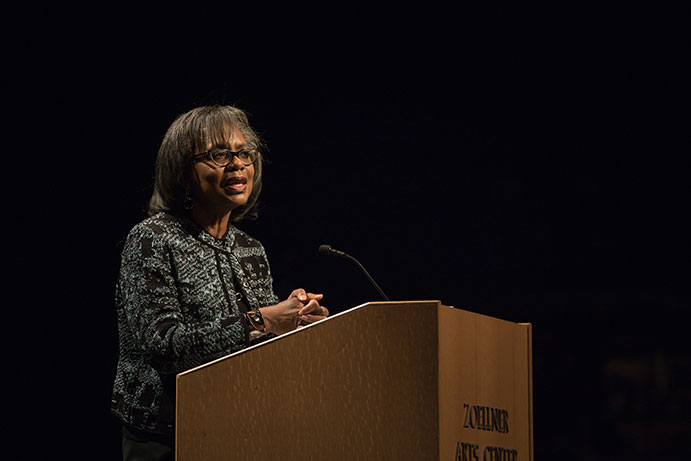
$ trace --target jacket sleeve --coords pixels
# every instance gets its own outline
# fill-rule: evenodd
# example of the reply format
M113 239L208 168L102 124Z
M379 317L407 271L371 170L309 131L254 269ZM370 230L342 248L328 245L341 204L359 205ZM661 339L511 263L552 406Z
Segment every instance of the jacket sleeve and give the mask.
M123 309L130 329L142 352L150 356L154 366L162 373L178 373L241 349L248 345L248 333L244 322L237 316L224 316L220 314L212 319L200 322L192 322L183 315L178 296L177 283L174 274L170 250L161 235L146 227L135 227L129 235L123 251L121 270L116 297L119 310Z

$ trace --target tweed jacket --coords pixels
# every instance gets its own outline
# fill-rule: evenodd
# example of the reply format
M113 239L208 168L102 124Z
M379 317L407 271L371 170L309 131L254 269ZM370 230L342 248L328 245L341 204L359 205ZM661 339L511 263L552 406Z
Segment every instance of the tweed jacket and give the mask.
M264 249L260 243L230 224L227 233L220 239L215 238L190 220L161 212L136 225L129 233L124 246L115 297L119 339L119 355L111 405L112 412L129 426L153 432L172 433L174 420L174 379L176 374L246 347L250 344L248 328L242 311L275 304L279 301L273 291L271 274Z

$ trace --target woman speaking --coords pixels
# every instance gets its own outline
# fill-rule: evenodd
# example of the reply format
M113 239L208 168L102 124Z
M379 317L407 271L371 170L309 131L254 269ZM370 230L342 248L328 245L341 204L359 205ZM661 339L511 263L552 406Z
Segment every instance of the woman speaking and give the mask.
M123 423L123 460L173 459L175 375L263 340L325 318L329 311L319 303L323 296L296 289L282 302L273 292L271 273L263 245L234 226L237 221L256 215L257 200L262 186L262 142L250 126L243 110L228 106L198 107L179 116L167 130L156 159L154 191L149 204L149 217L135 226L129 233L124 246L116 292L116 302L119 336L119 356L111 406L113 412Z

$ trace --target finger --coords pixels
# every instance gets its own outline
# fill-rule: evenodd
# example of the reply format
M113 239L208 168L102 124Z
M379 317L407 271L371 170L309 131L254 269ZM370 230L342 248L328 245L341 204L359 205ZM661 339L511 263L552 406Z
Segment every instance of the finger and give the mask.
M290 297L294 297L303 302L307 300L307 294L305 290L301 288L295 290L291 293Z
M319 306L319 308L315 310L304 312L300 312L299 311L298 316L305 316L312 315L310 316L328 317L329 313L328 309L322 306Z
M282 300L279 304L287 307L291 309L298 308L298 309L304 305L304 303L300 302L296 295L291 294L290 296L283 301Z
M317 300L311 300L305 304L298 312L298 315L314 313L317 313L321 311L321 307L318 302Z
M303 323L310 324L327 318L326 316L320 315L313 315L308 314L300 316L300 323L303 324Z
M313 309L311 309L307 310L304 306L298 313L298 315L316 315L326 317L330 314L327 308L323 306L319 305L319 306Z
M307 293L307 295L308 299L312 300L313 299L318 301L319 300L323 299L324 295L323 294L319 294Z

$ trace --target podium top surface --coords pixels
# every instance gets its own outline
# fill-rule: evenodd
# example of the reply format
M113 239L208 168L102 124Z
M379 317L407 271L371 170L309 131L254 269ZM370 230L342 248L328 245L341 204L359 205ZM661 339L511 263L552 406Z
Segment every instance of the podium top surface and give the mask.
M440 300L414 300L410 301L381 301L367 302L330 316L322 320L291 331L275 337L268 340L240 350L228 355L219 358L178 374L178 376L185 375L207 367L211 366L220 361L227 360L236 356L248 353L256 349L264 347L275 342L280 341L292 335L299 334L309 329L318 327L322 324L336 321L340 318L351 314L356 311L371 308L398 306L402 305L434 308L449 309L471 313L472 315L507 323L516 324L513 322L453 307L442 304Z

